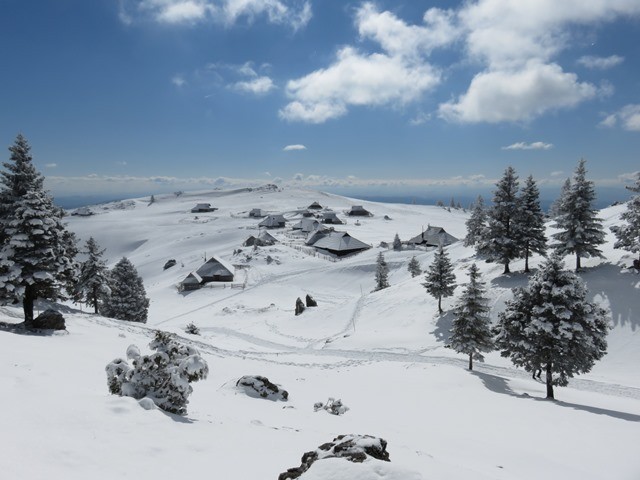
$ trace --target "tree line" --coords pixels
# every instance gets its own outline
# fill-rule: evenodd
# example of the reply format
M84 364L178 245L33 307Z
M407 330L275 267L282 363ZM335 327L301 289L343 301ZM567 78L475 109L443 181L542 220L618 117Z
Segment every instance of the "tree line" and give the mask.
M25 327L30 327L34 320L34 304L37 299L85 301L93 306L95 312L116 318L141 322L146 322L149 303L142 281L133 265L127 258L123 258L110 271L102 259L103 252L93 238L88 239L83 252L78 249L76 236L67 229L63 221L64 211L55 205L51 196L44 188L44 177L34 167L29 144L24 136L18 135L13 145L9 147L10 160L3 163L4 170L0 174L0 302L12 304L22 303ZM77 258L80 252L87 257L81 263Z

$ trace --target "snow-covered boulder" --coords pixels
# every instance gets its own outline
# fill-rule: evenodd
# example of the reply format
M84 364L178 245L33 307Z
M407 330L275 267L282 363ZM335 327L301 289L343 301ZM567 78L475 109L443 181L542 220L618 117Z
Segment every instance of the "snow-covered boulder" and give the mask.
M295 315L297 316L304 312L305 308L306 308L304 303L303 302L299 296L296 301L295 308Z
M268 378L261 376L253 376L250 375L241 377L237 382L235 386L247 395L256 398L261 398L275 401L279 400L286 401L288 400L288 393L286 390L280 389L277 385L270 382Z
M340 415L344 413L350 409L342 403L341 399L335 399L330 397L326 403L318 402L314 404L314 411L322 410L322 409L334 415Z
M306 306L309 307L318 307L317 302L311 295L307 294L306 297Z
M66 330L65 319L61 313L51 309L48 309L43 312L31 322L30 321L27 327L37 329L60 330Z
M341 435L337 437L332 441L319 446L316 450L307 452L302 456L301 463L299 467L290 468L279 475L278 480L286 480L297 479L308 470L316 461L331 458L342 458L354 463L360 463L374 459L389 462L389 455L386 449L387 443L384 439L367 435L351 435Z

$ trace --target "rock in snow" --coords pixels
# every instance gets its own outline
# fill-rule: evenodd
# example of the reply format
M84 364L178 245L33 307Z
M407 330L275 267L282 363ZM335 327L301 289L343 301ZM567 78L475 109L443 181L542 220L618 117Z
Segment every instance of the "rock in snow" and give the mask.
M65 319L61 313L51 309L47 309L32 321L27 327L37 329L60 330L66 330Z
M288 392L280 388L276 385L270 382L268 378L261 376L243 376L237 381L236 386L249 396L256 398L262 398L275 401L279 400L286 401L288 400Z
M370 459L375 459L389 462L389 455L386 450L387 442L383 439L367 435L341 435L337 437L331 442L326 443L320 446L314 451L307 452L302 456L301 463L299 467L290 468L279 475L278 480L286 480L297 479L310 468L312 464L318 460L330 458L343 458L351 462L360 463Z

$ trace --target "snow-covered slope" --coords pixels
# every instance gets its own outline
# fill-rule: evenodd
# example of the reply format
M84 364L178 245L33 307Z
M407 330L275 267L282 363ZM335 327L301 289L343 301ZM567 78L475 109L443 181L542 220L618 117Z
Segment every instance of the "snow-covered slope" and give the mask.
M0 415L0 465L8 478L171 478L206 474L228 479L277 478L279 473L299 464L301 454L345 433L370 434L387 439L391 464L373 460L356 467L343 460L323 461L303 475L302 479L539 479L640 479L636 444L640 411L640 277L619 267L630 262L623 252L612 249L612 237L605 247L605 259L588 259L583 277L595 299L612 310L612 325L607 356L589 374L572 380L569 387L557 390L558 402L543 401L544 387L494 352L472 373L465 370L466 360L443 346L452 320L451 314L437 315L437 302L425 293L422 276L411 278L406 265L414 254L425 269L434 258L431 249L394 251L379 247L381 241L391 243L396 232L405 241L430 225L441 226L458 238L464 237L466 212L426 206L380 204L303 190L262 189L168 195L98 206L92 217L69 217L69 226L83 241L92 235L106 251L110 266L126 255L137 267L151 299L148 325L130 324L79 312L80 305L68 305L67 335L22 336L0 331L0 382L5 386ZM186 419L144 409L134 399L109 396L103 367L134 343L144 349L156 328L174 332L198 347L209 363L210 378L195 384ZM248 218L253 207L284 215L291 226L313 200L333 209L348 223L336 227L374 247L363 253L338 261L315 255L288 229L270 231L280 242L272 247L242 247L243 240L258 233L259 219ZM214 254L236 266L235 283L180 294L177 284ZM248 398L234 390L236 380L246 374L264 375L290 392L289 403ZM482 262L478 265L489 286L494 318L503 307L512 287L527 282L525 274L500 275L503 267ZM474 260L472 250L457 243L448 248L459 284L466 283L466 269ZM376 255L382 250L390 267L390 288L373 293ZM339 397L351 409L339 417L313 411L313 403ZM295 299L309 293L320 305L294 316ZM342 214L352 206L362 204L375 215L357 220ZM618 220L622 205L601 211L607 228ZM3 307L0 321L19 322L19 310ZM219 210L208 213L190 213L195 203L210 203ZM193 321L201 330L201 336L184 334L184 327ZM178 263L166 271L162 266L172 257ZM456 297L442 300L446 310L452 306ZM511 269L517 273L524 265L515 261Z

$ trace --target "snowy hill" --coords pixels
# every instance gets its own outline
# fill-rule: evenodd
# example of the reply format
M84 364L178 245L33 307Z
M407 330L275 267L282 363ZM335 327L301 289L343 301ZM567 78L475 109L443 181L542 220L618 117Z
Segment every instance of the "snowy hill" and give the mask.
M609 233L604 259L586 259L583 276L592 297L612 312L608 353L589 374L572 379L568 388L558 389L556 402L544 401L544 385L493 352L471 373L465 370L466 358L444 347L453 316L437 314L437 301L425 293L423 276L412 278L406 265L414 254L424 270L433 260L434 249L393 251L379 246L398 234L403 241L415 236L432 224L461 239L465 234L466 212L426 206L381 204L303 190L262 188L155 196L93 207L94 216L69 216L69 227L83 241L93 236L104 249L110 266L126 255L142 275L151 303L147 325L137 325L80 312L80 305L66 305L67 335L22 336L0 331L0 379L5 387L0 414L3 427L1 466L7 478L168 478L207 475L228 479L275 479L288 468L299 465L302 454L344 433L369 434L387 439L391 463L372 460L358 466L339 459L319 462L300 478L309 479L571 479L640 479L640 461L635 448L640 418L640 277L620 267L631 262L624 252L612 249L613 239ZM145 350L155 328L174 332L199 349L209 363L210 378L195 385L185 418L141 408L135 400L108 395L104 366L133 343ZM316 254L290 228L314 200L335 212L347 224L334 226L373 247L357 255L338 260ZM236 268L234 282L210 284L197 291L179 292L178 283L214 255ZM501 311L514 286L525 284L528 277L518 272L504 277L501 265L478 263L490 292L493 319ZM236 380L246 374L264 375L290 392L288 403L251 399L235 390ZM256 249L241 246L250 235L258 236L260 219L248 217L253 208L285 216L287 228L269 230L279 243ZM474 261L473 250L459 242L448 247L459 286L467 281L466 269ZM383 251L390 268L390 287L373 293L376 256ZM314 402L325 402L328 397L340 398L351 409L340 417L313 411ZM295 299L310 293L319 305L294 316ZM623 205L602 210L606 231L618 221ZM0 308L1 321L20 322L19 309ZM358 218L344 215L354 205L362 205L375 215ZM196 203L210 203L214 212L190 213ZM200 328L201 336L185 334L184 327L192 322ZM458 287L455 297L442 300L446 312L462 289ZM512 271L521 272L524 262L513 262ZM162 270L168 259L176 259L176 266ZM530 263L535 269L541 259L534 256Z

